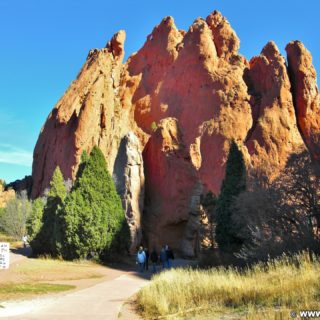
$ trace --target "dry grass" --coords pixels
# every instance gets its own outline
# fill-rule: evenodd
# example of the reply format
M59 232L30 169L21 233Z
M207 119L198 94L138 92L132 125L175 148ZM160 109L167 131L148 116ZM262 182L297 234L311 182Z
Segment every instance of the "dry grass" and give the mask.
M154 277L150 285L143 288L138 294L137 301L144 318L159 319L163 318L170 319L184 319L189 316L210 314L210 319L218 318L222 315L232 318L236 315L236 319L288 319L290 310L316 309L320 301L320 262L314 256L311 262L309 254L302 254L293 258L284 257L278 260L270 262L266 265L260 264L242 272L232 268L228 269L223 268L204 270L178 269L164 272Z
M10 244L10 248L16 248L21 247L22 243L21 239L20 241L19 241L13 237L5 234L1 232L0 233L0 242L9 242Z

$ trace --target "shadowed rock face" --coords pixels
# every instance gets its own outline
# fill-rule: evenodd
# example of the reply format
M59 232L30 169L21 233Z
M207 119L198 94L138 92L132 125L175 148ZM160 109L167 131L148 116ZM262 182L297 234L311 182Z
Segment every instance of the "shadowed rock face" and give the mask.
M212 191L217 194L223 179L230 141L235 140L243 150L248 168L258 170L263 177L273 180L284 167L288 157L305 144L315 159L319 159L319 97L311 55L300 42L292 42L287 47L289 70L276 45L271 41L264 47L260 55L248 61L238 53L240 41L227 20L219 12L215 11L205 19L197 18L187 31L177 30L172 17L166 17L153 30L140 50L129 57L123 65L125 32L121 31L112 38L104 49L91 50L85 63L78 76L51 112L41 132L34 151L32 198L39 196L49 184L54 168L59 165L66 179L74 179L83 150L89 152L94 145L99 145L106 158L109 170L121 184L118 188L132 233L134 247L140 240L140 219L143 211L143 239L151 245L159 246L166 243L190 256L194 249L198 222L195 196L201 188L202 192ZM142 166L145 174L145 201L142 209L143 187ZM128 156L131 152L135 155L132 159Z
M144 186L145 182L143 161L140 149L140 143L137 137L130 131L121 141L116 159L114 164L113 175L118 193L122 199L122 203L125 213L126 219L130 228L131 242L130 252L134 253L141 242L142 233L141 224L141 219L144 203Z
M156 131L151 136L144 150L143 155L145 167L146 184L145 205L145 210L143 222L144 235L146 239L151 246L160 249L162 245L167 244L174 248L180 249L180 242L184 235L186 226L189 218L190 202L194 188L198 181L197 173L191 161L188 150L184 143L184 138L176 118L166 118L161 120Z

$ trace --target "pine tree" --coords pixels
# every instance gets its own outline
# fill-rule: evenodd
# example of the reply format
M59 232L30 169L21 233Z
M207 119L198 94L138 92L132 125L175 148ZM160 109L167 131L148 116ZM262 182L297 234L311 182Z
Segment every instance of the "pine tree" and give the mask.
M61 240L62 248L61 255L67 259L72 259L92 257L98 257L111 250L114 244L115 240L121 238L123 234L122 229L125 221L125 217L120 198L118 195L112 178L108 172L104 156L98 147L94 147L91 152L89 157L83 157L83 162L72 192L67 197L64 209L61 216L61 222L63 233Z
M226 168L226 173L221 188L219 197L217 202L216 213L216 241L218 244L220 249L224 251L236 251L244 241L237 236L238 232L237 228L232 219L232 215L235 214L233 205L236 197L246 189L246 170L242 152L239 149L236 143L232 141L229 152Z
M47 201L44 210L42 220L42 226L40 231L31 244L34 254L49 254L55 256L57 255L56 240L57 237L56 232L57 216L58 212L63 206L64 201L67 195L66 188L64 184L64 179L61 171L59 167L56 167L52 179L50 183L50 190L47 197Z

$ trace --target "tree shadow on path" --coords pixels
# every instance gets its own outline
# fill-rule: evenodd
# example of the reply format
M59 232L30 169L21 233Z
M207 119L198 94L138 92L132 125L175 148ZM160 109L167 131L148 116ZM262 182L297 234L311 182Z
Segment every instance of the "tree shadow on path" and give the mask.
M30 246L28 246L24 248L24 247L13 248L10 250L12 253L26 257L31 257L32 255L32 250Z

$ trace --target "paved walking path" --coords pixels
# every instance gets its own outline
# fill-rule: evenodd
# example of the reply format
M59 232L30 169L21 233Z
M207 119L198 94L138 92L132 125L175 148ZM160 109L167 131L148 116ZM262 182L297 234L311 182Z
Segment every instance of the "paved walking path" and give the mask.
M66 319L71 320L80 320L84 319L89 320L110 320L117 319L121 305L144 285L149 281L131 272L122 275L112 280L106 281L89 288L60 296L51 298L50 297L33 299L34 300L21 302L19 306L7 304L5 309L0 310L0 317L13 320L38 320L42 319L51 320L62 320ZM17 316L9 316L18 313L22 313Z
M0 319L21 320L83 320L109 320L118 319L119 312L123 303L127 300L143 286L147 284L151 274L150 272L141 274L131 271L117 271L121 274L115 278L106 280L91 287L73 292L35 298L30 300L5 302L0 307ZM175 265L184 266L190 264L187 260L175 260ZM24 257L17 254L13 253L11 262L15 263Z

